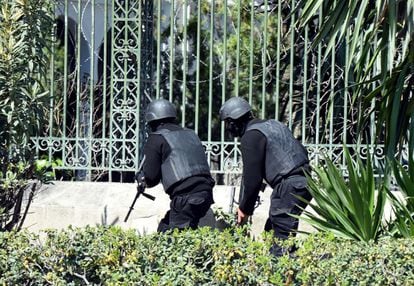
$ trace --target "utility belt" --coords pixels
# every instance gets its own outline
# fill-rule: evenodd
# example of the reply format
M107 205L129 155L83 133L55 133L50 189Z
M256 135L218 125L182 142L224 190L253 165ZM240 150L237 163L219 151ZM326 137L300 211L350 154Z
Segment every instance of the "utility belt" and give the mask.
M310 173L310 165L307 163L303 165L294 169L287 174L282 176L278 177L272 185L271 187L273 188L277 185L284 180L288 179L289 177L298 176L305 176Z
M310 171L310 167L309 164L305 164L300 167L296 168L283 177L285 179L291 176L306 176L306 172L308 175Z
M207 182L194 182L194 184L189 185L186 187L182 189L178 190L173 190L173 194L169 194L171 199L177 196L190 195L201 192L205 191L209 191L212 192L212 187L213 189L214 183L213 185Z

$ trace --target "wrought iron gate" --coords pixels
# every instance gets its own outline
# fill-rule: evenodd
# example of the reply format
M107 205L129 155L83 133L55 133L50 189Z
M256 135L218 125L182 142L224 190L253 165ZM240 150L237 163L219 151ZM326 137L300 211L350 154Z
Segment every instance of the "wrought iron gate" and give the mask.
M237 173L241 171L239 143L225 134L223 125L218 119L218 112L222 103L231 96L243 96L251 103L258 117L279 119L287 124L308 149L313 164L317 164L324 153L340 164L343 160L343 144L353 147L355 154L362 156L374 152L379 160L384 156L381 146L367 147L375 130L368 125L364 137L355 136L357 113L361 111L351 101L352 89L349 76L348 48L343 44L337 53L325 58L323 44L314 49L309 48L322 18L322 10L309 26L302 30L297 29L296 20L300 12L291 13L296 4L295 0L258 1L254 0L217 1L187 0L59 0L56 5L57 19L54 36L57 40L53 50L50 81L51 93L49 124L44 135L33 139L38 154L56 163L57 169L74 171L78 180L123 180L137 169L145 133L143 111L150 98L165 97L176 104L181 124L195 130L203 141L212 171L219 174Z
M58 16L55 31L56 44L53 48L51 75L51 95L49 126L45 136L33 139L39 156L46 155L54 162L57 169L74 171L70 176L75 176L77 180L122 180L131 175L138 165L145 134L143 111L153 91L153 1L138 0L134 1L74 1L66 0L57 2L56 11Z

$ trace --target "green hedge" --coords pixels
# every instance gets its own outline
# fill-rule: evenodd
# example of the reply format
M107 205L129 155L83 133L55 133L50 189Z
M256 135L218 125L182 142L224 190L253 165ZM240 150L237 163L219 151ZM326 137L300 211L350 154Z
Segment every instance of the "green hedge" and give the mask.
M295 240L290 240L286 243L297 243L300 247L296 257L290 258L286 256L277 260L267 254L272 241L269 235L254 241L246 235L246 229L229 229L221 232L207 228L164 234L137 235L133 230L127 231L114 227L87 227L85 228L71 228L61 231L49 231L39 236L28 232L12 232L0 233L0 285L83 285L87 284L120 285L361 285L414 285L414 241L410 239L383 238L374 244L336 239L332 235L318 234Z

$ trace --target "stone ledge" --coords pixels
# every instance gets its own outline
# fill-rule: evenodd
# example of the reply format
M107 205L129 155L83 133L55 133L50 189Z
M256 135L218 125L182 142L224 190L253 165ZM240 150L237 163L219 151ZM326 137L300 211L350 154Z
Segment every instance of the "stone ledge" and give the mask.
M51 228L62 229L70 225L78 227L89 225L116 225L126 229L131 228L137 229L141 233L151 233L156 231L159 222L169 208L169 197L163 190L161 185L147 189L146 192L156 197L155 202L142 196L138 199L128 221L123 222L136 193L136 184L127 183L68 182L56 181L52 184L43 186L36 195L33 201L23 227L35 232L44 229ZM215 186L213 192L215 203L212 208L220 208L227 213L233 213L238 205L231 205L233 192L238 199L238 186ZM264 192L260 193L261 203L255 211L252 220L252 234L257 235L262 232L268 215L271 190L268 186ZM200 222L200 226L216 226L216 220L211 209ZM313 231L313 228L303 221L299 222L299 230L306 231ZM391 214L390 207L387 203L384 219L389 219ZM395 193L400 197L400 193Z
M89 225L116 225L126 229L135 228L141 233L150 233L156 231L159 222L169 208L169 197L163 190L161 185L147 189L146 192L156 197L155 202L141 196L137 201L135 207L126 223L124 219L136 193L136 185L129 183L106 183L84 182L70 182L56 181L51 184L42 186L36 195L33 201L23 227L31 231L38 231L49 228L62 229L70 225L78 227ZM215 203L212 208L220 208L227 213L234 212L237 205L231 206L233 191L238 198L238 187L228 186L215 186L213 192ZM268 211L271 189L267 189L265 193L261 193L261 204L256 210L252 222L252 234L258 234L262 232ZM216 221L212 210L200 221L200 225L216 226ZM310 229L302 224L301 229Z

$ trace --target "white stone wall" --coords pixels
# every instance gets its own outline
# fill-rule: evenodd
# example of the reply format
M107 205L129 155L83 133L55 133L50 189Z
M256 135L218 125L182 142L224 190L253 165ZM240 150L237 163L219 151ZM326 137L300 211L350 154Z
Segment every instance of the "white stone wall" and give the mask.
M88 225L116 225L126 229L131 228L137 229L141 233L151 233L156 231L159 222L169 208L170 199L163 190L161 185L146 190L147 193L156 197L155 202L141 196L137 201L135 207L126 223L124 219L136 193L136 185L128 183L102 183L80 182L63 182L57 181L50 185L43 186L33 201L23 227L35 232L48 228L65 228L70 225L80 227ZM261 195L261 204L256 210L252 222L252 234L256 235L262 232L268 214L270 189L266 189ZM214 186L214 197L215 203L212 208L220 208L225 212L230 212L233 186ZM216 221L212 211L209 211L199 224L203 225L216 226ZM309 228L302 224L300 229ZM234 197L238 197L237 187ZM233 206L233 213L237 206Z

